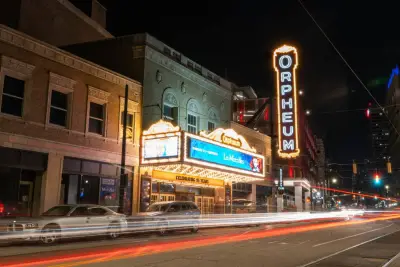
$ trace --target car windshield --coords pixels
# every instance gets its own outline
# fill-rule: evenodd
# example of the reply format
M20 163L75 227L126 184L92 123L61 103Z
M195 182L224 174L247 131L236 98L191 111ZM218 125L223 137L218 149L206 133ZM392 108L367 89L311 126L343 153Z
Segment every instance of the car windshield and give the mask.
M155 212L160 211L165 212L167 209L169 205L167 204L154 204L150 206L149 206L147 210L147 212Z
M66 216L68 213L74 207L70 206L56 206L52 208L51 208L47 211L42 214L44 216Z

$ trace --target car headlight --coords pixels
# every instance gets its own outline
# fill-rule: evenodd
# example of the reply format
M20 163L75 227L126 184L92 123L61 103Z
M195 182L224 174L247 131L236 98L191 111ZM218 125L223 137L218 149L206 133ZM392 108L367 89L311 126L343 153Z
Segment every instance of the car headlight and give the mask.
M38 228L38 224L36 223L27 223L29 224L25 224L25 228L28 229L34 229Z

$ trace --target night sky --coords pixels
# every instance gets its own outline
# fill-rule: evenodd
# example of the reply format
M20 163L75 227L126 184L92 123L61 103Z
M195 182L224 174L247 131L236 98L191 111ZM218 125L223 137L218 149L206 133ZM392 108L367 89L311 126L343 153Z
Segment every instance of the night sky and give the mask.
M227 72L228 79L240 85L251 85L261 97L270 96L274 91L274 73L272 67L272 53L275 48L285 43L297 46L299 53L299 88L305 90L304 105L312 110L311 122L316 134L324 138L328 157L334 162L347 163L354 159L361 160L371 156L371 144L368 121L362 111L339 112L343 110L365 108L372 100L302 7L297 0L259 1L252 0L212 1L162 1L100 0L108 10L108 30L116 36L147 32L214 72L224 77ZM305 0L304 4L322 28L365 84L370 85L376 80L384 81L379 85L370 86L371 91L382 103L387 81L393 67L400 62L400 43L399 18L400 10L396 1L371 1L349 0L341 1Z

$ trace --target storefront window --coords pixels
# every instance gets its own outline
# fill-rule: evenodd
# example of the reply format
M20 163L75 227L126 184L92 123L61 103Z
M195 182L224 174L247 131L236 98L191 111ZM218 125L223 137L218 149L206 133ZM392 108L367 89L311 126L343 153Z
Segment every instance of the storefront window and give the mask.
M173 184L164 183L160 183L160 192L163 193L175 193L175 185Z
M99 194L100 178L95 176L85 176L85 175L81 177L79 194L78 199L79 204L98 204L99 200Z
M159 189L158 191L158 183L156 182L152 182L152 193L158 193Z
M117 183L120 180L115 179L101 178L100 202L100 205L103 205L108 207L112 209L114 209L118 207L118 189L119 187Z

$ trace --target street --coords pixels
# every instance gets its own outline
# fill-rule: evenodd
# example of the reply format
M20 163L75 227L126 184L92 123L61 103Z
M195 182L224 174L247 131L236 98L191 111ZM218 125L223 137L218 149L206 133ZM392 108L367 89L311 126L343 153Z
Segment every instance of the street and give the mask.
M354 219L349 221L342 221L311 223L299 223L269 226L211 229L202 229L197 235L184 232L178 233L171 233L164 237L140 235L126 237L113 241L92 239L83 241L68 241L52 247L33 245L18 245L0 248L0 266L88 266L152 266L156 267L183 266L282 266L382 266L399 253L400 224L399 215L381 215Z

